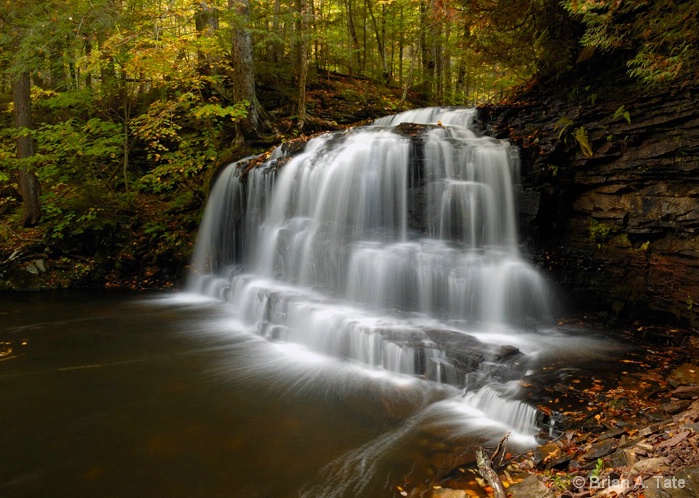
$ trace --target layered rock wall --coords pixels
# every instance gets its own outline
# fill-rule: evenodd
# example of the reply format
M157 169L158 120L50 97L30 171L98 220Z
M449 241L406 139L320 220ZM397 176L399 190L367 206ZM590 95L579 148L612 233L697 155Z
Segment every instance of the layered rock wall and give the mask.
M478 115L488 133L512 140L521 147L523 183L521 210L522 227L535 253L554 278L580 308L604 308L623 318L659 318L699 325L699 88L690 88L650 95L608 89L597 94L587 88L561 97L531 95L518 103L481 108Z

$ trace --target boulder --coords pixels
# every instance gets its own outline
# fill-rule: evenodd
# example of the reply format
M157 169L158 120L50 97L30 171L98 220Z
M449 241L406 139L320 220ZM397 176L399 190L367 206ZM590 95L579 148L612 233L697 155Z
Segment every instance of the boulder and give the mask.
M522 481L509 487L508 492L512 498L553 498L554 495L552 491L548 488L534 475L530 475Z

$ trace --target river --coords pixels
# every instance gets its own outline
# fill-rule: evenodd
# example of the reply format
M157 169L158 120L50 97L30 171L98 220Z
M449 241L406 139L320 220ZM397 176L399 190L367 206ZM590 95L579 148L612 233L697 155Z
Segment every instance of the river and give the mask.
M574 330L557 324L557 299L543 274L528 262L517 236L518 154L507 142L479 136L472 127L473 109L429 108L377 121L373 126L312 138L299 155L287 154L282 146L254 169L242 160L223 171L212 191L199 235L186 292L169 295L131 295L80 293L14 295L3 300L0 342L0 496L93 497L376 498L399 494L398 483L419 491L439 476L473 460L476 447L493 446L508 433L511 451L524 451L552 433L535 407L542 392L527 387L559 383L572 368L598 364L614 347L590 330Z

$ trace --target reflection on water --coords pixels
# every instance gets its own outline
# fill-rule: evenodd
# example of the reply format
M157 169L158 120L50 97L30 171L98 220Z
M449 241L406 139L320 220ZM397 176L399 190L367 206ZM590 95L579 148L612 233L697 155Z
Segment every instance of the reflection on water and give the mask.
M301 347L269 342L245 330L219 302L70 293L52 297L48 295L4 296L0 308L0 487L1 497L280 497L377 497L391 494L385 489L408 474L427 477L436 458L456 452L467 453L473 445L502 435L505 425L484 418L477 405L461 403L458 388L405 376L391 375L322 356Z

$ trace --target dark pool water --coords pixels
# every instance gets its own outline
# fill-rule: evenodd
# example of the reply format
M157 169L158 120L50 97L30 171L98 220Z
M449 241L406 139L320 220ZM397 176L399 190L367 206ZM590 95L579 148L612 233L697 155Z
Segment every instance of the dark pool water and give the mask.
M271 343L245 330L219 302L188 300L156 295L73 293L2 296L0 303L0 497L248 497L366 497L395 496L394 484L411 475L418 480L429 479L435 461L501 435L504 429L463 403L456 388L419 380L397 377L319 356L296 346ZM534 442L523 437L522 445Z

